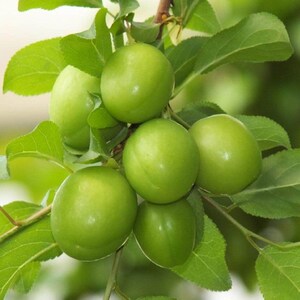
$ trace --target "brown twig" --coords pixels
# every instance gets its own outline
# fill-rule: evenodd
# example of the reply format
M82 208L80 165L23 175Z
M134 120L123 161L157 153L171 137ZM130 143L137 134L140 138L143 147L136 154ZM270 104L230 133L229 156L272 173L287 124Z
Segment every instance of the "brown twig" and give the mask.
M160 24L161 24L159 34L157 38L157 39L161 39L162 33L163 31L164 21L170 16L169 11L172 1L173 0L160 0L154 20L155 23Z

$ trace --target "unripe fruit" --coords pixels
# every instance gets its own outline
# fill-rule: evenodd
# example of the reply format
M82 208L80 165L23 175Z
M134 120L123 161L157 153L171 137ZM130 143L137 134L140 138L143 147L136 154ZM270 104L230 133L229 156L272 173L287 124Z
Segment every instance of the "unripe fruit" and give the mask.
M162 205L143 202L139 207L136 221L134 227L134 233L137 241L141 249L150 260L156 264L162 267L170 268L185 262L191 253L194 247L196 230L196 219L192 208L186 200L181 200L176 202Z
M199 170L196 182L198 186L215 194L233 194L239 192L256 179L260 173L261 169L262 161L261 153L255 138L242 122L228 115L222 114L211 116L200 120L193 124L190 131L197 144L199 151Z
M121 48L113 53L104 67L101 79L101 93L105 106L112 116L121 121L129 123L140 123L159 115L170 99L174 84L174 74L170 63L166 57L156 48L147 44L138 43Z
M87 167L76 172L71 175L65 180L56 193L51 214L51 226L54 238L64 253L78 260L94 260L102 258L114 252L124 243L131 232L134 224L137 210L137 202L135 193L126 180L118 171L107 167Z
M123 165L127 179L140 196L151 202L158 203L169 203L177 200L187 194L195 182L198 170L198 152L196 144L186 129L174 121L163 119L154 119L142 124L128 139L123 152Z
M90 139L90 128L87 122L87 117L94 107L94 101L89 97L89 92L94 93L100 93L100 80L72 66L67 66L58 76L52 90L50 104L50 118L59 127L65 143L71 147L80 150L84 150L88 148Z

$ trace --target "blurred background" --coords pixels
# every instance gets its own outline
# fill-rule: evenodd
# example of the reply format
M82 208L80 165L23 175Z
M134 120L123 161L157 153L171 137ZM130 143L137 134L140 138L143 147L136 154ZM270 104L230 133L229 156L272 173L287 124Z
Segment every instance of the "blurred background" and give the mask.
M273 13L283 21L287 28L295 52L288 61L279 63L226 65L205 76L197 78L173 101L173 105L178 109L186 103L200 101L214 101L230 114L241 114L263 115L271 118L283 126L289 134L293 147L300 147L300 0L277 1L271 0L210 0L223 27L232 25L250 13L265 11ZM232 300L263 299L258 291L255 279L254 263L257 255L245 239L221 217L207 207L207 212L215 221L227 240L227 261L233 277L233 288L230 292L218 293L204 291L190 283L183 282L174 274L156 267L144 258L133 241L124 254L119 279L122 289L134 298L146 295L169 295L181 300ZM0 0L0 80L3 81L6 66L13 54L21 48L36 41L83 31L90 26L96 11L88 8L62 7L52 11L34 10L20 13L17 9L18 0ZM6 299L34 300L39 299L49 300L98 299L105 285L111 264L110 258L94 263L78 263L64 255L54 261L45 263L42 271L31 293L27 297L12 291ZM57 187L66 174L60 169L43 161L22 158L14 161L11 170L12 178L8 181L0 182L0 205L16 200L32 201L39 203L48 189ZM48 118L49 94L32 97L20 97L9 92L5 94L0 93L0 155L5 153L5 148L8 141L33 129L39 122ZM294 219L271 221L250 217L238 211L234 215L243 224L253 230L277 241L286 240L292 241L300 240L299 221ZM158 0L149 1L143 0L137 12L138 21L155 14ZM112 11L116 8L108 1L103 1Z

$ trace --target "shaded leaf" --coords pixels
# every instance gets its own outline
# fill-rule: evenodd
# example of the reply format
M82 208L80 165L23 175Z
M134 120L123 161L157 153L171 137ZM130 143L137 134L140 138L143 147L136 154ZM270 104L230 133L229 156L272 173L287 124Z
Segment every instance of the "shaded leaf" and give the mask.
M50 10L57 8L57 7L66 5L69 6L76 6L85 7L98 8L102 7L102 0L42 0L44 1L38 0L19 0L19 2L18 7L19 11L23 11L35 8L41 8L45 9Z
M174 15L181 18L182 20L183 25L185 25L187 21L193 13L199 2L204 0L174 0L172 10Z
M89 115L87 120L90 127L92 128L105 129L103 128L113 127L119 124L119 120L118 122L114 117L112 117L103 105L103 104L101 100L100 95L94 94L90 94L95 104L95 108L94 109Z
M138 1L134 0L119 0L115 2L118 2L120 7L119 15L117 16L122 17L130 13L139 7L139 5Z
M181 111L177 113L177 115L190 125L203 118L216 114L222 114L226 113L216 104L211 102L193 102L195 103L190 103L184 107Z
M258 143L261 150L266 150L281 146L287 148L291 148L290 140L287 133L283 127L274 121L268 118L261 116L249 116L242 115L238 116L234 116L245 124L248 129L252 132Z
M197 188L194 188L190 193L188 197L187 196L187 200L192 207L196 217L196 234L195 245L199 244L203 236L204 222L204 210L200 192L199 192Z
M232 27L221 31L209 39L200 52L194 70L196 74L201 74L206 73L223 64L237 62L241 61L250 62L280 61L285 60L290 57L293 51L290 43L289 38L283 23L275 16L268 13L259 13L250 15Z
M112 47L112 43L111 38L110 31L106 23L107 9L100 9L98 13L96 14L95 19L95 24L96 36L95 45L97 49L98 53L101 58L101 61L105 64L108 59L112 53L113 52Z
M256 262L256 271L260 288L265 300L283 300L296 299L300 298L300 247L291 248L284 250L279 249L272 246L268 246L261 251Z
M101 157L104 161L105 160L109 159L110 155L109 149L107 144L104 138L99 130L94 128L91 128L90 133L90 143L89 150L80 157L77 161L79 163L92 163L100 159Z
M184 40L176 46L169 47L166 51L166 55L172 65L174 71L175 77L175 85L177 86L181 84L193 71L195 64L197 58L200 50L206 42L208 38L204 37L195 37Z
M300 149L294 149L292 150L285 150L263 159L263 166L261 174L256 181L243 191L237 194L232 196L233 202L246 212L253 215L268 218L283 218L295 216L300 216Z
M204 222L204 231L202 239L199 245L195 249L187 261L182 265L173 268L172 270L184 279L189 280L206 289L218 291L224 291L230 289L231 285L231 281L225 258L225 247L226 247L224 239L214 223L205 215Z
M205 0L200 0L199 2L192 12L188 20L187 21L186 27L194 30L209 34L214 34L221 30L221 27L213 9L209 2Z
M133 38L137 41L147 43L151 43L155 41L159 33L160 26L161 25L156 23L138 22L132 22L131 27L131 34Z
M4 92L11 91L17 94L28 96L29 95L35 95L50 92L57 77L61 71L66 65L63 55L60 49L60 43L61 37L47 40L37 42L27 46L16 52L9 62L4 77L3 90Z

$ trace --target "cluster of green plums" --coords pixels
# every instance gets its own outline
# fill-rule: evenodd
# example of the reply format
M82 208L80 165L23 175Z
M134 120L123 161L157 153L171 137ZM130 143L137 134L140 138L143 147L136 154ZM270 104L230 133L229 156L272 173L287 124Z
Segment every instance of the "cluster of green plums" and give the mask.
M90 138L90 126L87 120L95 105L89 93L98 93L108 114L119 123L135 129L126 140L119 169L105 166L86 166L71 174L62 184L55 195L51 216L51 225L54 237L61 249L70 256L80 260L96 260L112 254L125 243L132 231L140 247L146 256L157 265L168 268L184 263L190 255L195 245L196 227L196 216L187 198L193 186L197 186L204 191L218 195L230 195L242 190L257 178L261 169L261 154L256 141L248 129L239 120L224 114L215 115L196 121L189 130L173 120L162 118L161 114L171 98L174 85L174 74L170 63L161 51L150 45L139 43L119 48L112 54L104 67L101 80L68 65L59 75L53 88L50 105L50 119L59 126L65 144L72 148L82 151L88 150ZM111 127L98 130L115 132L119 129L114 122ZM106 135L108 141L111 136Z

